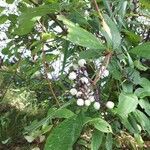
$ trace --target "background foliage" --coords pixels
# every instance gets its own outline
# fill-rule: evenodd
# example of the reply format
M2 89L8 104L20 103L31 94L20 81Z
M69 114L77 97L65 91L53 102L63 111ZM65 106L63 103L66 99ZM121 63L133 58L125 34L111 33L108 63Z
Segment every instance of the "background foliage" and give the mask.
M0 40L5 42L6 46L1 46L0 69L0 149L38 149L51 150L90 149L95 150L102 149L106 150L117 149L149 149L150 121L150 104L149 100L150 94L150 64L149 60L150 56L150 5L148 0L133 1L129 0L65 0L19 0L21 1L6 0L9 6L13 3L16 7L11 11L7 11L11 8L0 6L0 27L1 33L5 33L6 37ZM93 81L95 89L99 91L99 101L101 105L100 110L94 110L93 107L80 107L76 105L76 99L68 94L72 84L68 77L69 69L72 64L77 62L80 59L85 59L87 63L86 67L89 75ZM100 63L103 59L107 60L105 66L109 71L109 76L105 78L97 78L97 73L100 67ZM105 105L107 101L112 101L116 106L112 109L108 109Z

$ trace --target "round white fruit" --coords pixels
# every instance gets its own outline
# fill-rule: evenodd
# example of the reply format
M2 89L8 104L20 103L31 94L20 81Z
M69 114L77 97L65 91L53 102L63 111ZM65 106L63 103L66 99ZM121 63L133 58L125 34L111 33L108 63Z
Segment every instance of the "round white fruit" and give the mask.
M81 59L78 61L78 64L81 68L82 66L83 68L86 63L85 59Z
M90 106L91 102L90 100L85 100L85 106Z
M77 79L76 78L77 76L75 72L72 72L70 73L68 78L71 80Z
M74 88L73 87L70 91L71 95L76 95L77 94L77 90Z
M113 109L114 107L114 103L112 101L108 101L106 104L106 107L109 109Z
M77 102L78 107L79 106L83 106L84 104L84 100L82 99L78 99Z
M95 100L94 96L90 96L89 99L91 102L94 102Z
M88 78L84 77L83 76L80 80L82 81L80 82L87 84L89 82Z
M94 108L97 110L101 109L100 108L100 103L99 102L95 102L94 104Z

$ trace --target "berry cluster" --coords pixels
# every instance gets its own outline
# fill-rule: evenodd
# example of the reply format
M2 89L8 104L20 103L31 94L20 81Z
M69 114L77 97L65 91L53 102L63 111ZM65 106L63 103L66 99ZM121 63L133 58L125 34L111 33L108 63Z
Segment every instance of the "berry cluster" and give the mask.
M80 59L78 62L78 64L74 64L73 67L73 71L71 72L70 73L68 77L71 81L72 79L74 83L71 90L70 91L71 95L75 96L77 99L77 105L80 106L89 106L93 103L94 103L93 105L96 110L99 110L100 108L100 103L97 101L96 101L90 78L89 79L88 74L86 70L86 65L85 67L86 61L84 59Z
M94 103L93 105L96 110L98 110L100 109L100 105L99 100L97 97L96 93L93 89L92 81L91 80L88 75L86 67L86 61L84 59L80 59L78 62L78 64L75 64L71 67L73 67L72 73L71 71L68 77L68 78L73 81L73 84L71 89L70 92L71 95L76 97L77 99L76 103L77 103L78 106L89 106L93 103ZM109 71L107 70L102 66L100 71L102 72L101 75L102 75L101 77L103 78L109 75ZM114 103L112 101L108 101L106 104L106 106L108 109L112 109L114 107Z

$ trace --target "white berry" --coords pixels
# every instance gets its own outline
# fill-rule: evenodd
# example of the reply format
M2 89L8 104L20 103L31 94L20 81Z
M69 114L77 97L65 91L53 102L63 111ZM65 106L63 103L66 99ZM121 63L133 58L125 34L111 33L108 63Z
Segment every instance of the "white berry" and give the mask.
M89 82L88 79L89 78L83 77L82 76L81 81L82 83L86 83L87 84Z
M77 94L77 90L74 88L73 87L70 91L71 95L76 95Z
M101 109L100 108L100 103L99 102L95 102L94 104L94 108L97 110Z
M90 106L91 102L90 100L85 100L85 106Z
M80 90L79 92L77 92L76 96L79 97L83 94L82 93Z
M72 72L70 73L68 78L71 80L77 79L76 78L77 76L75 72Z
M94 96L90 96L89 99L91 102L94 102L95 100Z
M77 64L73 64L73 69L76 70L78 69L78 65Z
M78 107L79 106L83 106L84 104L84 100L82 99L78 99L77 102Z
M106 107L109 109L113 109L114 107L114 103L112 101L108 101L106 104Z
M86 63L85 59L81 59L78 61L78 64L81 68L82 66L83 68Z

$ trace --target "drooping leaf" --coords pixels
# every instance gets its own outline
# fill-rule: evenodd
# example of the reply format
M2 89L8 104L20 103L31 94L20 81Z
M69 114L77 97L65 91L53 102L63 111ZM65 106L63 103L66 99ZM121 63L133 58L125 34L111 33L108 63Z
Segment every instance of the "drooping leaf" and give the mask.
M150 42L146 42L146 43L139 45L130 50L130 52L139 56L142 57L149 59L150 59Z
M99 39L98 39L91 33L80 27L67 19L63 16L58 16L58 19L62 21L63 21L63 23L67 26L68 30L68 32L67 37L64 37L68 40L76 44L81 46L90 48L91 49L97 49L104 50L105 48L104 46Z
M103 133L100 131L95 129L92 135L91 148L91 150L98 150L101 144L103 139L104 133Z
M121 116L126 116L131 112L135 110L138 104L138 100L137 96L133 94L129 94L121 93L119 96L119 103L116 110L117 114L119 114Z
M74 115L74 116L68 119L67 119L57 126L50 134L47 139L44 150L71 150L73 149L73 145L76 141L80 135L84 123L83 120L84 120L82 115L80 113L78 116Z

